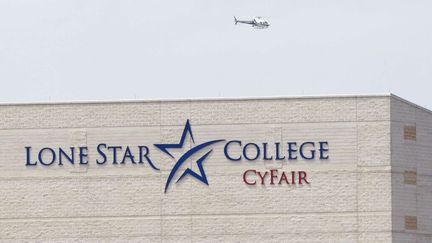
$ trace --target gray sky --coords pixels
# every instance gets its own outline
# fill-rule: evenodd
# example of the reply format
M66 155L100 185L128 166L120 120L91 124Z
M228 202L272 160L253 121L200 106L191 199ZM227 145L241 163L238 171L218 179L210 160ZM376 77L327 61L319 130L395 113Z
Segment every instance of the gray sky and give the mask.
M260 0L237 1L233 0L155 0L135 1L117 0L85 1L81 0L43 1L0 0L0 102L32 101L129 99L250 96L265 96L378 93L391 92L428 108L432 109L432 1L428 0L282 0L278 1ZM247 26L233 24L233 15L246 18L259 15L267 17L271 25L269 29L257 30Z

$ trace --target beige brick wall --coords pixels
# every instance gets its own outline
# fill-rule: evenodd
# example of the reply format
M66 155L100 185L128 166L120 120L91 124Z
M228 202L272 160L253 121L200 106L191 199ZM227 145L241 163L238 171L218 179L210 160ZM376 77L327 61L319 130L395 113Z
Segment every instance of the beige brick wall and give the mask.
M392 154L392 212L393 238L394 242L432 242L432 112L426 110L401 99L399 97L393 96L391 100ZM407 173L416 173L415 184L410 181L406 181L405 177ZM415 127L416 134L415 139L412 139L412 134L406 134L406 127L410 128ZM416 217L416 226L414 223L414 217Z
M391 242L392 238L413 236L391 228L399 227L396 216L392 214L392 206L398 208L391 188L398 180L397 173L391 169L392 159L390 144L397 138L391 135L390 118L396 126L390 114L390 105L395 102L389 96L322 97L300 98L198 100L139 102L0 105L0 239L7 241L72 241L85 238L90 241L142 241L213 242L217 241L240 242L266 241L271 242ZM151 145L155 143L178 142L186 119L191 122L196 143L200 143L210 139L238 139L251 142L328 141L330 145L330 157L329 161L265 162L232 162L225 159L222 145L215 145L213 154L204 165L210 185L206 186L189 177L177 184L172 184L167 194L163 193L167 176L175 161L151 147L151 157L161 171L155 171L147 165L115 165L98 166L92 163L87 166L74 166L25 168L25 146L30 145L34 148L86 145L92 148L100 142L119 145ZM303 186L247 186L242 181L242 172L250 168L264 170L274 168L286 170L303 170L309 172L311 184ZM418 172L418 188L423 184L425 192L418 197L430 199L426 185L432 183L426 174ZM428 226L430 218L419 218L419 228ZM419 205L414 213L431 208L426 205ZM89 154L90 162L97 157L93 149ZM424 138L418 134L419 143ZM410 204L409 198L401 197Z

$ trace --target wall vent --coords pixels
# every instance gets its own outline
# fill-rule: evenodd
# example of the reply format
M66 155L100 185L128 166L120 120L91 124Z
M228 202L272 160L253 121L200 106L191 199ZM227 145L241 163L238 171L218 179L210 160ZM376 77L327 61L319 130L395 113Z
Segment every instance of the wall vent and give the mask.
M417 172L415 171L405 171L404 174L404 182L405 184L416 185L417 179Z
M417 230L417 217L415 216L405 216L405 229L410 230Z
M411 140L415 141L416 139L416 126L411 125L407 125L405 126L404 127L404 139L407 140Z

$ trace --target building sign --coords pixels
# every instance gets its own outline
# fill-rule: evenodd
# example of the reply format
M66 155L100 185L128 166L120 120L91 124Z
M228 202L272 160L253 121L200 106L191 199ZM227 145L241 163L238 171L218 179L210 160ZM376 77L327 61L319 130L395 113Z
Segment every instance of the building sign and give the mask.
M269 143L265 141L258 143L239 140L230 140L220 139L212 140L196 145L189 120L187 120L185 125L179 142L172 144L154 144L152 145L167 156L177 160L168 176L165 188L166 193L173 180L178 175L176 183L185 177L190 176L209 186L203 163L213 151L213 146L219 144L223 144L223 155L226 159L235 163L240 163L240 161L280 161L309 160L329 160L329 145L327 141L307 141L301 142L291 141L283 143L279 142ZM63 166L64 164L81 165L85 166L91 163L98 165L110 164L119 165L128 163L137 164L148 164L154 170L158 171L159 169L151 158L149 145L141 145L136 147L112 145L104 143L100 143L94 148L83 146L64 148L45 147L36 151L30 146L25 147L26 158L25 165L30 167L41 166ZM260 171L253 169L249 169L243 172L242 178L243 182L247 185L253 186L259 184L279 185L284 184L292 185L297 184L311 184L306 171L295 171L287 172L274 169L267 171ZM182 171L180 170L185 162L191 160L193 155L197 155L199 153L205 153L194 161L198 169L197 172L189 168ZM189 137L193 145L193 147L177 158L171 152L185 148L185 141ZM89 149L95 149L98 157L93 161L89 161L88 157Z

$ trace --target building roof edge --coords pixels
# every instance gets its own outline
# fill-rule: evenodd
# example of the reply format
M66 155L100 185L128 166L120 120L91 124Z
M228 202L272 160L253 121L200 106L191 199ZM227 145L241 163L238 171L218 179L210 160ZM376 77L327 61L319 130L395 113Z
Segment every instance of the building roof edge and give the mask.
M401 96L394 95L396 94L391 93L390 96L395 99L407 104L419 109L428 113L432 114L432 110L429 109L422 106L416 104L410 101L400 97Z
M303 95L281 96L255 96L233 97L200 97L188 98L150 99L135 99L113 100L85 100L63 101L46 101L24 102L0 102L0 106L13 106L36 105L54 105L77 104L101 104L124 103L140 103L163 102L177 102L200 101L221 101L264 100L292 99L309 99L332 98L357 98L380 97L398 97L390 93L382 93L380 94L364 94L350 95L346 94L334 95Z

